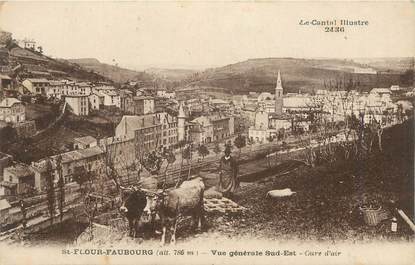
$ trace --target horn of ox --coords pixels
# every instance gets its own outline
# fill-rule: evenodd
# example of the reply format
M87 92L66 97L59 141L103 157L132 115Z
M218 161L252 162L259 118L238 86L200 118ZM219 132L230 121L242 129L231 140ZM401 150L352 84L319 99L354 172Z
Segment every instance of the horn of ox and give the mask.
M142 188L141 187L141 191L142 191L147 194L154 196L159 196L163 194L161 192L157 192Z

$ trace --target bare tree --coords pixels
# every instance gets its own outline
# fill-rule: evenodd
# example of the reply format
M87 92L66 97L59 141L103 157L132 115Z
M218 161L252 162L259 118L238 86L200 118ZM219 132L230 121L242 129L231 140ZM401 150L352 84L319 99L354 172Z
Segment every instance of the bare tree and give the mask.
M58 175L58 179L59 197L58 196L59 208L60 220L62 223L64 212L65 192L65 182L63 177L62 166L62 157L59 155L58 154L56 161L56 168Z
M51 218L51 225L53 222L53 218L55 214L55 200L54 179L53 168L52 163L50 159L47 159L46 162L46 174L45 172L46 178L46 187L47 199L48 211Z

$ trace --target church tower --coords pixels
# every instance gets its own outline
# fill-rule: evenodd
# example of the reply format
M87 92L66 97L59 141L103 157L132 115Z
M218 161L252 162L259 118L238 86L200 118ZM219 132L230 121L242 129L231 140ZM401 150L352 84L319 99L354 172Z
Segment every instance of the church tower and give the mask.
M185 140L185 120L186 116L184 111L182 103L179 104L178 119L178 141L182 141Z
M283 108L283 89L281 80L280 71L278 71L277 83L275 89L275 113L279 115L280 115L284 112L282 110Z

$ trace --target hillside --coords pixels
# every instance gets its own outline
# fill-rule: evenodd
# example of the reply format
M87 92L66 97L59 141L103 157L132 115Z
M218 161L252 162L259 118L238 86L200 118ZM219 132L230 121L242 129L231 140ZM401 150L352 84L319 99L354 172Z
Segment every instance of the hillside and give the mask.
M108 81L105 77L96 73L86 70L78 65L58 60L45 55L38 51L37 50L25 49L21 47L11 40L6 43L0 43L0 65L1 71L19 79L30 78L37 78L41 77L50 79L65 78L77 80L102 81Z
M82 58L78 59L69 59L65 60L61 59L63 61L67 61L78 65L88 70L92 70L93 71L107 77L113 81L119 83L123 83L127 81L150 81L154 78L152 76L144 72L140 72L128 69L123 68L116 66L102 63L98 60L94 58Z
M382 71L404 71L408 69L409 68L414 68L414 58L406 57L402 57L404 58L357 58L353 60L356 62L361 63L361 64L370 66Z
M402 61L397 61L401 67L394 67L393 71L374 74L358 74L353 72L354 67L371 67L376 70L380 70L385 71L385 68L379 69L368 62L364 65L351 60L331 59L306 59L284 58L264 58L262 59L252 59L218 68L209 69L195 76L189 84L203 86L218 87L223 88L234 93L245 93L249 91L272 91L275 85L276 75L279 69L281 72L284 86L286 92L311 91L317 89L349 89L367 90L374 87L388 87L394 84L398 84L402 86L409 86L413 84L413 69L409 59L406 65L402 66ZM411 69L412 69L405 73L405 69Z

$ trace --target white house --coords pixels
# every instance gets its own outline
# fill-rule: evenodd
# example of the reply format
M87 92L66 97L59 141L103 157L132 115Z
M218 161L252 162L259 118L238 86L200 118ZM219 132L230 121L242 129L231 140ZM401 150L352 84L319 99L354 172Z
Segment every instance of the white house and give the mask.
M10 122L13 123L17 123L25 121L25 106L22 104L23 103L15 98L4 98L0 103L0 121Z
M69 95L65 96L65 101L68 105L71 112L76 115L79 116L87 116L89 113L89 103L88 96L86 95Z
M49 85L49 80L45 79L42 79L30 78L23 81L22 84L30 93L37 95L45 95L46 93L46 89Z
M391 91L400 91L401 89L399 85L392 85L390 88Z
M120 97L116 91L112 90L101 90L101 92L104 97L104 105L107 106L115 106L118 108L122 107L121 106L121 101Z
M99 92L93 92L88 96L91 109L94 110L98 110L100 109L100 105L103 105L104 103L104 95L103 95Z
M176 93L173 91L168 91L163 89L161 90L157 90L157 94L155 94L159 97L167 98L172 99L174 99L176 97Z

